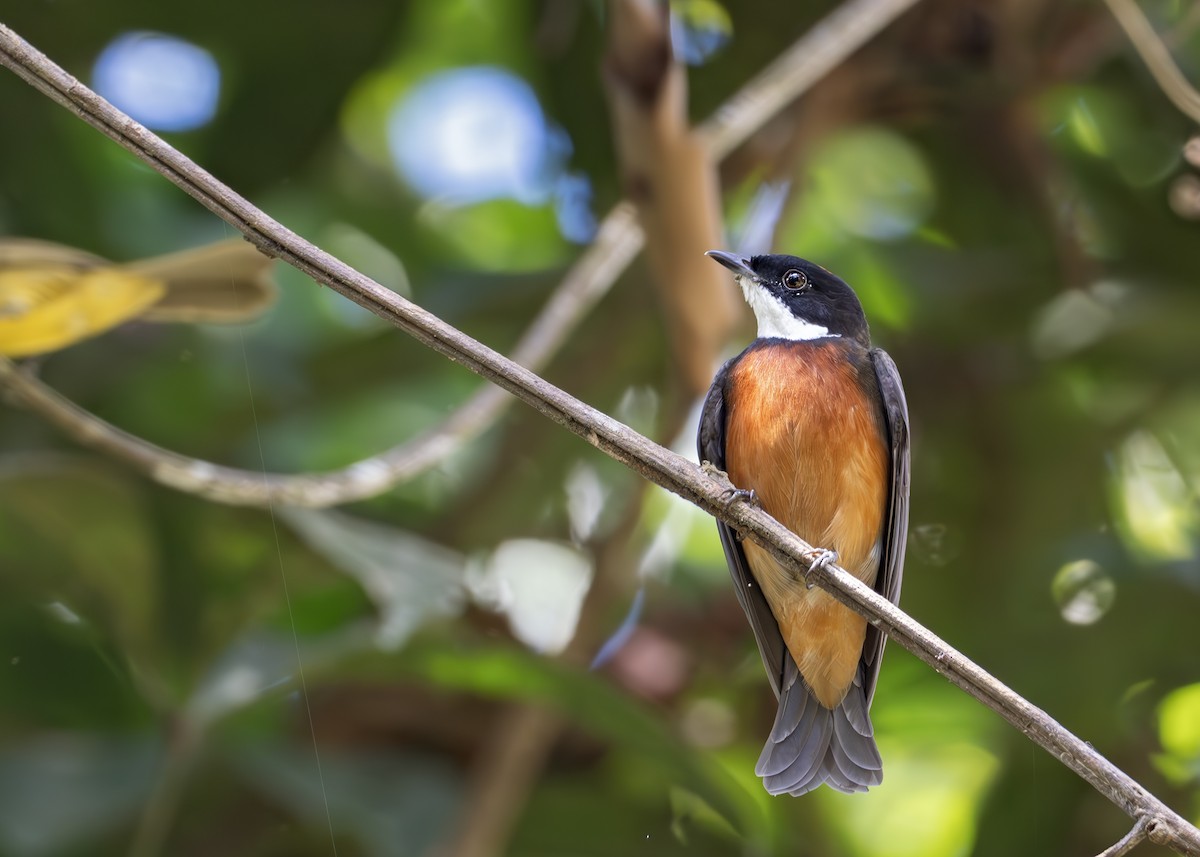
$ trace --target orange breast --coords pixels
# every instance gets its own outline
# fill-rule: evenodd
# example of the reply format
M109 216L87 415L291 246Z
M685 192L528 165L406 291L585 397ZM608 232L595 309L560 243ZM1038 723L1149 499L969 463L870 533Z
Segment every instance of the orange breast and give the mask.
M764 509L811 545L838 551L840 565L873 586L879 565L889 469L886 434L879 405L860 385L859 372L874 372L865 354L857 350L860 361L845 360L860 347L840 339L809 343L779 343L749 351L732 369L727 387L726 466L733 485L755 491ZM854 678L865 635L865 620L819 589L807 589L759 546L747 540L743 545L751 568L777 620L785 642L803 676L821 703L831 708L839 703ZM873 376L863 380L874 386Z

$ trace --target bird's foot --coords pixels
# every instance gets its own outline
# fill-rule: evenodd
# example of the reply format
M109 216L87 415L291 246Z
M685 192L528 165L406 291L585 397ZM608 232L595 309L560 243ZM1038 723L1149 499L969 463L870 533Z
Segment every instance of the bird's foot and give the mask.
M754 489L740 489L736 488L731 485L726 491L725 507L727 511L736 501L743 501L755 508L761 508L761 504L758 496ZM744 541L746 537L746 533L738 528L735 532L736 539L739 543Z
M743 501L756 508L761 508L759 497L754 489L741 489L730 487L727 491L726 508L728 508L738 501Z
M829 565L837 562L839 557L836 551L817 548L805 554L805 558L809 560L809 566L804 572L805 589L812 589L815 584L811 581L810 577L813 571L827 567Z
M762 508L758 496L754 489L740 489L732 485L726 472L718 468L709 461L703 461L700 466L704 472L711 477L725 483L726 487L723 492L723 498L727 509L739 500L744 501L756 508Z

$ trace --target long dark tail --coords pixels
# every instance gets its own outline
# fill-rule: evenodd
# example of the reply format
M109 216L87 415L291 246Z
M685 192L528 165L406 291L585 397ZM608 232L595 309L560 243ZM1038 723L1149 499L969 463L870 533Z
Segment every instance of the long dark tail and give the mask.
M868 713L860 668L845 698L835 709L828 709L817 700L799 674L792 659L788 657L776 720L756 767L756 772L763 780L765 788L772 794L803 795L824 783L843 793L863 792L882 782L882 765Z

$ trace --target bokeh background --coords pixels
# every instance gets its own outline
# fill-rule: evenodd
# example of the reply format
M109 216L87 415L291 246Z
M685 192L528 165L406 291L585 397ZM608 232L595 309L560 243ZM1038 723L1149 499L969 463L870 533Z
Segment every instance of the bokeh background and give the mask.
M980 855L1097 853L1128 829L1128 819L1039 748L894 645L888 649L873 711L887 779L868 795L768 799L752 772L775 705L730 585L712 522L520 405L431 470L375 498L336 510L234 508L171 490L70 441L9 400L0 424L0 855L584 855L643 854ZM1165 98L1102 3L1089 0L926 0L739 146L719 170L728 247L798 252L844 275L861 293L876 340L896 358L906 383L916 440L904 608L1095 746L1191 820L1200 821L1200 157L1184 150L1197 126ZM508 351L630 186L604 81L613 79L608 4L567 0L93 2L27 0L2 10L13 29L294 230L498 350ZM253 471L308 472L343 466L436 426L483 383L303 275L278 264L281 299L261 321L239 328L131 324L41 359L40 378L92 412L168 449ZM0 75L0 233L49 239L123 262L233 236L229 226L7 71ZM544 374L556 384L663 442L690 451L695 400L658 266L638 259L570 335ZM698 123L837 4L672 2L673 52L687 62L688 113ZM1159 0L1142 5L1189 79L1200 80L1200 4ZM692 353L711 366L754 335L741 307L718 353Z

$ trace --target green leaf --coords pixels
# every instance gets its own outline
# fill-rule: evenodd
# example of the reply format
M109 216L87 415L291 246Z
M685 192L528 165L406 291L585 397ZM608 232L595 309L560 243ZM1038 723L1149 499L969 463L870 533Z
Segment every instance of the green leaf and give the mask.
M562 263L567 257L569 246L559 231L553 208L549 205L528 205L514 200L498 199L470 205L454 206L436 206L433 202L426 206L424 225L436 233L454 252L455 257L480 270L517 273L540 270Z
M1179 687L1165 697L1159 707L1159 725L1160 739L1164 748L1174 756L1182 760L1193 762L1200 761L1200 683Z
M814 155L810 167L813 186L811 197L806 200L806 220L810 222L831 219L845 234L883 241L895 240L909 236L922 226L933 208L935 193L933 177L920 150L903 137L883 127L862 126L839 133L825 141Z
M687 827L694 824L736 841L741 839L728 820L712 808L710 804L699 795L685 788L672 787L669 794L672 817L671 831L681 843L687 844Z
M48 456L8 456L0 461L0 575L6 589L25 592L30 598L63 605L66 616L73 614L103 629L128 654L143 660L154 658L160 629L157 621L159 606L158 559L137 484L105 467L82 458Z
M1197 536L1200 532L1200 516L1192 490L1158 438L1150 431L1138 430L1127 437L1119 449L1112 480L1112 492L1119 533L1130 551L1143 559L1154 562L1187 560L1195 556Z

